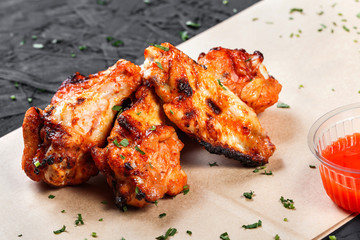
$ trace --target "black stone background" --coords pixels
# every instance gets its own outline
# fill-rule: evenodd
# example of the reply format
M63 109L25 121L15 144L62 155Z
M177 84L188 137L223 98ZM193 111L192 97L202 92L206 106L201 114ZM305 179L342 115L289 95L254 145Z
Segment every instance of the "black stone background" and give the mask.
M161 0L57 0L1 0L0 5L0 137L21 126L25 111L31 106L43 108L48 105L52 96L63 81L70 75L77 71L85 75L98 72L114 64L120 57L138 64L143 64L143 52L149 43L160 43L166 41L176 45L182 42L179 33L186 30L189 34L190 38L211 27L255 3L259 0ZM338 239L360 239L360 216L329 235L336 235ZM199 28L191 28L186 25L187 20L202 24ZM120 40L124 43L119 46L112 46L116 40ZM34 48L33 44L43 44L43 48ZM86 46L86 50L80 50L79 46ZM107 38L112 36L113 40L108 42ZM15 100L10 98L15 95Z

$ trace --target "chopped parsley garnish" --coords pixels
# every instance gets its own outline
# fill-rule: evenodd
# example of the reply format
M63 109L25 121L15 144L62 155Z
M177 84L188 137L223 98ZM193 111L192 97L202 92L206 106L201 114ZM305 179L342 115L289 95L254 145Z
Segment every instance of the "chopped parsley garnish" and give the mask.
M136 113L136 115L140 115L141 114L141 110L140 112Z
M163 70L163 68L160 62L156 61L155 62L160 69Z
M345 26L346 25L343 25L343 29L348 32L350 32L350 29Z
M266 168L266 166L262 166L255 168L253 171L253 173L257 173L258 172L261 170Z
M29 97L28 99L27 97L27 100L30 104L33 100L33 99Z
M55 196L50 194L48 197L50 199L54 199L55 197Z
M257 228L262 226L262 221L260 220L258 220L258 222L252 224L246 225L241 226L246 229L252 229Z
M282 195L280 199L280 200L284 207L288 209L295 209L294 202L292 199L285 199Z
M62 210L61 213L65 213L65 210Z
M188 194L189 190L189 186L187 185L186 184L183 188L183 193L184 195Z
M121 147L118 142L116 138L113 142L113 144L119 148L121 148Z
M223 0L222 4L223 3L225 5L226 5L230 2L227 0Z
M290 106L288 104L280 102L277 103L277 108L290 108Z
M117 111L121 111L122 110L122 106L116 105L115 104L112 108L112 110Z
M192 235L192 231L188 230L186 232L190 237Z
M280 237L277 233L274 238L276 240L280 240Z
M119 46L124 44L125 43L121 40L117 40L113 42L112 45L112 46L116 47L120 47Z
M52 232L55 234L59 234L65 231L66 230L66 226L64 224L63 227L60 229Z
M76 54L75 53L71 53L71 57L74 58L76 57Z
M134 147L136 151L138 151L141 155L145 155L145 152L141 150L138 146L136 146Z
M79 46L79 50L82 51L86 50L87 48L87 46L83 45L81 46Z
M182 40L183 41L185 41L189 39L189 36L187 31L182 31L179 33Z
M103 0L98 0L95 2L99 5L107 5L107 2Z
M122 211L125 212L127 211L127 206L126 205L122 207Z
M219 237L221 238L219 239L226 240L230 240L229 236L227 232L222 233Z
M360 19L360 11L356 16L356 17Z
M293 8L290 10L290 14L291 14L295 12L303 13L303 9L299 8Z
M21 40L23 41L20 41L19 45L22 46L25 44L25 40Z
M154 125L149 129L152 131L154 131L156 128L156 126Z
M40 166L40 162L38 160L34 162L34 165L35 167L39 167Z
M17 82L15 82L14 85L17 89L19 87L19 83Z
M16 96L15 95L11 95L10 98L10 99L14 101L15 99L16 101Z
M149 162L149 166L153 169L154 168L151 163L152 162Z
M331 235L330 237L329 235L329 240L337 240L336 236L335 235Z
M166 216L166 213L161 213L159 216L159 218L162 218Z
M267 172L266 170L262 173L260 174L267 175L273 175L272 171Z
M209 163L211 162L208 163L210 167L216 166L220 166L216 163L218 162Z
M304 88L304 85L300 84L302 85L299 85L298 89L299 87L299 89Z
M125 138L124 139L120 141L120 145L124 146L122 147L127 147L129 145L129 141Z
M169 51L169 48L168 47L164 47L164 46L152 43L149 43L149 45L153 46L160 49L165 51Z
M186 24L188 27L197 28L198 28L202 25L200 23L196 23L192 21L187 21Z
M170 111L170 112L173 116L174 112L171 110Z
M156 238L158 240L167 240L170 236L174 236L177 232L177 229L175 228L169 228L165 234L166 235L162 235Z
M324 14L324 12L322 11L316 14L320 15L319 16Z
M20 234L19 233L18 237L22 237L24 235Z
M158 206L158 201L156 200L153 202L155 206Z
M243 195L243 196L248 199L252 199L254 195L254 192L252 191L248 192L244 192Z
M84 223L84 222L81 214L78 214L78 217L75 221L75 223L77 226L81 224L82 226Z
M288 222L288 219L286 218L283 219L284 222Z
M137 186L136 185L135 192L137 194L139 194L139 190Z
M34 41L35 40L38 38L36 35L32 35L31 37Z
M99 218L101 219L98 219L98 221L103 221L103 218Z
M260 19L258 18L253 18L252 21L256 21Z
M317 167L314 165L309 165L309 167L315 169Z
M145 0L143 1L145 4L149 4L150 2L150 0Z
M120 154L119 155L124 161L125 158L126 157Z
M221 79L217 79L217 81L221 88L224 88L222 89L227 90L224 86L220 80Z
M105 200L101 201L102 204L107 204L109 203Z
M244 61L246 62L251 61L253 59L249 58Z
M92 232L91 235L94 239L95 238L97 237L97 233L96 232Z
M106 40L109 42L111 42L114 38L110 36L109 36L105 38L107 39Z

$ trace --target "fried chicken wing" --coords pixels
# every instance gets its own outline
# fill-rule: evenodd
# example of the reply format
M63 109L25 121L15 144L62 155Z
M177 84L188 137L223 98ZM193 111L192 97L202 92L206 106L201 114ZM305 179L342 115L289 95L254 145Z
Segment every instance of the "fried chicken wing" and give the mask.
M187 177L181 168L180 163L180 151L183 147L183 143L179 140L173 127L165 125L164 115L157 97L150 88L143 86L136 92L136 101L132 107L119 115L108 139L108 144L106 148L102 148L96 147L92 149L92 154L97 167L107 177L107 181L116 196L115 201L116 205L121 209L127 205L142 207L148 202L154 202L166 195L175 195L183 191L187 181Z
M44 110L33 107L26 112L23 124L24 149L22 161L22 167L26 174L34 181L43 181L50 185L57 186L73 185L85 182L92 176L97 175L98 171L91 157L90 151L93 146L104 145L112 126L116 111L112 110L112 106L121 104L141 83L140 68L126 60L119 60L115 65L104 71L86 77L78 73L64 81L53 98L50 105Z
M244 49L239 50L237 49L233 50L219 47L210 50L207 54L203 53L199 54L198 63L207 67L207 70L213 74L215 78L220 80L224 85L226 87L234 93L257 113L263 112L267 108L278 102L278 96L282 87L280 83L268 73L265 67L262 63L264 58L261 52L256 51L252 54L247 53Z
M254 111L237 97L234 93L227 89L212 71L208 71L200 65L169 43L163 43L161 48L152 46L145 49L145 62L143 66L142 73L143 77L154 85L157 95L162 99L164 111L168 118L178 126L183 131L198 140L210 153L223 154L227 157L239 160L245 165L250 166L254 166L266 163L275 150L275 146L271 143L269 138L261 126L259 121Z

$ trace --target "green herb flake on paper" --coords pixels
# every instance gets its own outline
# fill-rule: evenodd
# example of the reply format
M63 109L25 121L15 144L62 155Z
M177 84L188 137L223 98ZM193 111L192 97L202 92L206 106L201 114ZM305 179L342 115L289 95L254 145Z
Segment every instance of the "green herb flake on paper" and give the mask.
M300 89L304 88L304 85L300 84L302 85L299 85L298 89Z
M317 167L314 165L309 165L309 167L315 169Z
M159 213L159 218L162 218L166 216L166 213L161 213L160 215Z
M75 220L75 224L76 226L83 225L84 225L84 222L81 214L78 214L78 218Z
M66 227L64 224L63 227L61 229L53 231L54 234L59 234L63 232L65 232L66 228Z
M286 218L283 219L284 222L288 222L288 219Z
M177 229L175 228L170 228L166 231L165 235L162 235L155 238L158 240L169 240L167 239L171 236L173 236L177 233Z
M260 220L258 220L258 222L252 224L246 225L241 226L246 229L254 229L262 226L262 221Z
M216 163L218 162L209 163L211 162L208 163L210 167L216 166L220 166Z
M244 192L243 195L243 196L248 199L252 199L254 195L254 192L252 191L248 192Z
M289 108L291 107L287 104L282 102L278 102L277 104L277 108Z
M190 237L192 235L192 231L188 230L186 232Z
M280 237L277 233L274 238L276 240L280 240Z
M344 25L343 24L343 28L346 32L350 32L350 29L348 28Z
M50 199L54 199L55 197L55 196L51 194L47 197Z
M280 199L280 200L284 207L288 209L295 209L294 202L292 199L285 199L282 195Z
M98 237L96 232L92 232L91 235L93 238L97 238Z
M230 240L230 238L227 232L222 233L219 237L221 238L219 239L226 240Z
M320 16L324 14L324 11L320 11L322 12L316 13Z
M360 11L356 16L356 17L360 19Z
M291 14L295 12L303 13L303 9L299 8L294 8L290 9L290 14Z
M101 222L103 221L103 218L101 218L99 219L97 220Z
M267 173L266 169L263 173L260 174L265 175L273 175L272 171L268 171Z
M186 184L183 188L183 194L185 195L189 193L189 186L187 185Z
M256 21L260 19L258 18L256 18L256 17L252 19L252 21Z

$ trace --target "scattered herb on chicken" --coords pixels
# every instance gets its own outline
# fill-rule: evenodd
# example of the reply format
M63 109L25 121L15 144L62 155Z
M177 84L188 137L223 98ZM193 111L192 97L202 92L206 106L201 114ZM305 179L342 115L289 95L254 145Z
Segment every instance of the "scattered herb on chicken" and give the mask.
M155 62L160 69L163 70L163 68L160 62L156 61Z
M66 228L66 227L64 224L63 227L61 229L53 231L54 234L59 234L63 232L65 232Z
M260 220L258 220L258 222L252 224L246 225L241 226L246 229L254 229L262 226L262 221Z
M149 129L152 131L156 130L156 126L154 125Z
M124 139L123 138L121 142L120 140L120 145L124 146L122 147L127 147L129 145L129 141L125 138Z
M136 151L138 151L141 155L145 155L145 152L141 150L138 146L136 146L134 147Z
M121 147L118 142L116 138L113 142L113 143L116 147L121 148Z
M294 202L292 199L285 199L282 195L280 199L280 200L284 207L288 209L295 209Z
M243 196L248 199L252 199L254 195L254 192L252 191L248 192L244 192L243 195Z
M149 45L153 46L160 49L165 51L169 51L169 48L168 47L164 47L164 46L152 43L149 43Z
M217 79L217 81L221 88L224 88L222 89L227 90L224 86L220 80L221 79Z

